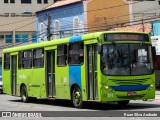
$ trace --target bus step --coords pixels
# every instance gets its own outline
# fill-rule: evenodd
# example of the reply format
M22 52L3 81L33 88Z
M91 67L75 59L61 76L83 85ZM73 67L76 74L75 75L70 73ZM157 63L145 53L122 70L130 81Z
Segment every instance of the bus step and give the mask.
M55 97L48 97L49 100L55 100L57 98Z
M86 101L94 102L98 102L98 100L89 99L89 100Z

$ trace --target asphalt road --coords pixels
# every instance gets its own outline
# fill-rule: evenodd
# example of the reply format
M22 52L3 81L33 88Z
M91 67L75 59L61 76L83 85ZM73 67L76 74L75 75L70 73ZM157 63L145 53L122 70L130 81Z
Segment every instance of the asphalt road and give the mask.
M110 117L112 120L114 116L115 117L123 117L129 119L131 119L137 115L136 118L140 117L140 119L144 119L140 115L145 113L158 114L158 117L160 114L160 95L156 95L156 99L153 101L131 101L129 105L125 107L121 107L116 103L106 103L108 104L100 103L87 103L86 107L83 109L78 109L74 108L71 101L61 100L54 100L38 99L35 101L29 103L25 103L21 102L20 97L9 96L9 95L4 94L0 94L0 110L2 115L2 112L10 111L14 112L13 111L18 113L21 112L21 114L27 112L36 112L38 116L39 115L41 114L42 117L50 116L55 117L61 117L66 119L66 117L72 117L71 120L74 116L75 117L80 119L82 117L86 117L89 119L88 117L93 117L95 120L95 117L99 117L101 118L106 117ZM152 119L158 120L157 116ZM149 120L150 116L148 117L146 117L144 118ZM157 112L155 111L159 111L159 112ZM125 114L126 112L127 116ZM17 117L16 120L18 119Z

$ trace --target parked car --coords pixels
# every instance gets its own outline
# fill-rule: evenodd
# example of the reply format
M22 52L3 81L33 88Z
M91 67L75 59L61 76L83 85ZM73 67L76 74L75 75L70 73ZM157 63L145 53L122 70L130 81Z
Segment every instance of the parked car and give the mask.
M2 80L2 76L0 76L0 93L3 93L3 85Z

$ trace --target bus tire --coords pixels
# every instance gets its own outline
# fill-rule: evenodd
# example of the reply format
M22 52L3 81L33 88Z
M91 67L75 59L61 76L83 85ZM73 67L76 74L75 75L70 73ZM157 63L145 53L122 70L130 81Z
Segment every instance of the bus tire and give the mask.
M80 88L77 86L75 86L72 92L72 101L75 108L82 108L84 103L82 101L82 94Z
M29 102L28 92L26 86L23 86L21 89L21 100L25 103Z
M127 106L129 104L129 100L125 100L123 101L117 101L118 105L123 106Z

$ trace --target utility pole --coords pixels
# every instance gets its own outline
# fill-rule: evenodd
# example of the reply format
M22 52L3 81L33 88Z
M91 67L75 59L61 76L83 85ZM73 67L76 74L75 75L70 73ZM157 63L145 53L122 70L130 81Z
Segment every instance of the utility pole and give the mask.
M51 17L48 12L47 17L48 21L47 28L47 37L48 41L50 41L51 33L50 31L51 27Z

